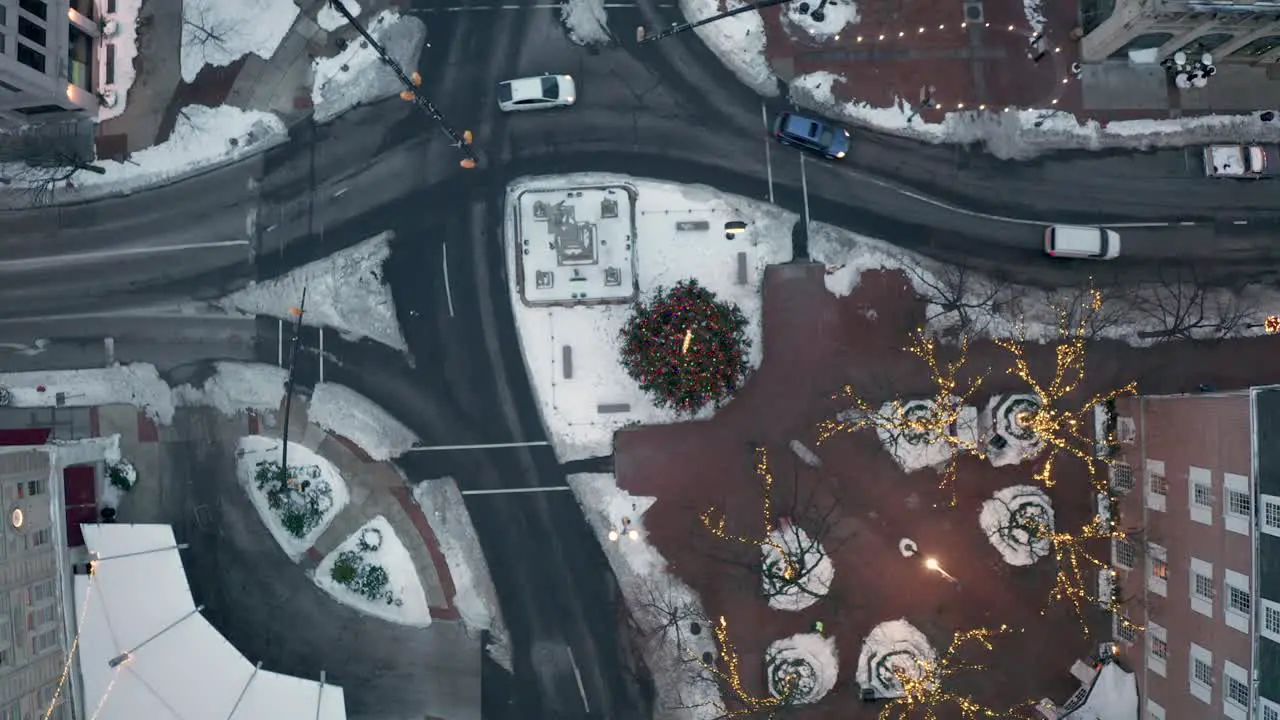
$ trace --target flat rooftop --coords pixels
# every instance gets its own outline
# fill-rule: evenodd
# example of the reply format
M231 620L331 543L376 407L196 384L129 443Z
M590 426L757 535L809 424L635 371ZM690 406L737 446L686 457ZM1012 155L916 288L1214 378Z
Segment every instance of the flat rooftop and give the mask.
M523 191L517 198L516 246L518 254L517 273L521 299L529 306L616 303L630 303L636 298L634 199L630 190L622 185Z

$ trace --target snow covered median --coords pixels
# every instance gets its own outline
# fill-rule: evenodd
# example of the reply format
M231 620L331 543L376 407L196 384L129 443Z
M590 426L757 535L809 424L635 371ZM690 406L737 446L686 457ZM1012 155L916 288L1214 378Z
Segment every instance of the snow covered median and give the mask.
M280 465L281 441L263 436L252 435L241 438L236 451L237 474L260 518L282 549L295 563L301 559L350 499L347 488L336 466L304 446L290 442L288 448L288 472L283 471Z
M739 80L759 94L768 97L775 97L779 95L778 81L766 57L766 38L764 24L759 12L749 11L698 27L694 30L703 42ZM687 21L691 23L707 19L724 11L738 8L748 4L740 0L725 0L723 9L720 0L680 0L679 6Z
M211 406L230 417L245 411L276 412L282 407L288 374L286 369L273 365L252 363L216 362L214 375L205 381L200 388L186 384L173 388L174 403L179 406Z
M609 43L613 39L608 27L604 0L563 0L560 7L561 21L565 26L572 41L579 45L596 45Z
M182 0L181 70L183 81L191 84L205 65L217 67L227 66L251 52L266 61L270 59L292 26L300 11L298 5L291 0Z
M336 433L352 441L374 461L384 461L398 457L419 442L416 435L382 408L364 396L344 386L321 382L315 386L308 405L308 419L326 430Z
M308 299L302 320L305 325L332 328L348 339L367 338L401 351L408 349L400 329L391 292L383 279L383 266L390 254L390 241L395 235L388 230L358 244L297 268L280 277L255 283L219 301L222 309L292 320L291 310L299 305L305 287Z
M431 624L430 611L424 590L409 553L385 518L379 515L369 521L323 559L314 572L313 579L318 586L341 603L366 614L394 623L414 627L425 627Z
M159 376L154 366L146 363L135 363L104 368L73 370L0 373L0 387L7 391L8 405L14 407L52 407L73 406L84 407L117 404L134 405L153 420L163 425L171 424L174 412L173 398L169 387Z
M621 229L605 231L601 204L580 209L584 225L589 217L601 249L618 252L619 276L611 279L606 270L600 287L584 283L581 289L595 298L633 286L640 298L659 286L671 287L691 277L722 299L737 305L748 320L746 335L751 340L750 367L758 367L762 357L761 330L761 288L765 267L792 259L791 237L796 215L760 201L724 194L704 186L685 186L612 174L584 173L575 175L520 179L508 187L505 243L512 304L526 364L547 429L561 461L611 454L613 433L627 425L672 422L678 417L674 410L657 408L620 364L621 334L633 304L619 292L618 299L584 304L570 300L560 304L527 304L517 279L523 277L525 290L530 292L541 271L527 265L529 252L515 252L520 243L544 253L546 232L537 216L541 202L529 203L524 195L554 197L576 188L609 188L621 202L632 204L633 218L617 217ZM725 238L724 225L730 221L745 221L747 230L731 240ZM574 290L573 274L559 282ZM694 417L708 418L713 411L706 408ZM615 203L612 213L625 216L624 210ZM677 230L677 223L699 229Z
M395 95L405 88L394 72L383 64L375 51L362 38L351 42L345 50L332 57L315 59L313 66L312 100L314 109L313 117L316 123L327 122L355 107ZM422 21L413 16L402 16L393 10L385 10L368 23L367 30L395 61L411 72L416 66L426 35L426 28Z

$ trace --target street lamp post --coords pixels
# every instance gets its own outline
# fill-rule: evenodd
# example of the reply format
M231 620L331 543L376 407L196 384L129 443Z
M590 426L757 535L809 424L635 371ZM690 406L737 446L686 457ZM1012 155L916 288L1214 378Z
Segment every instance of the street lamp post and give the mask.
M925 564L926 568L939 574L946 579L954 584L959 585L958 579L948 573L943 569L935 558L930 557L925 559Z
M761 0L758 2L745 5L696 22L674 25L667 30L654 35L649 35L643 26L638 26L636 31L637 45L655 41L735 15L750 11L757 11L765 8L790 2L792 0ZM824 6L828 0L823 0Z
M282 447L281 471L286 485L290 485L289 468L287 464L291 405L291 401L294 390L296 361L300 342L300 334L303 318L305 311L306 287L304 285L299 307L291 310L296 316L287 377L281 448Z
M465 138L453 130L439 110L425 97L418 91L417 86L403 68L388 55L383 47L374 39L345 6L341 0L329 0L331 6L353 26L362 37L375 51L383 63L393 71L405 87L405 91L411 94L415 103L432 117L457 148L463 153L464 157L460 164L465 168L474 168L478 161L472 150L468 130Z

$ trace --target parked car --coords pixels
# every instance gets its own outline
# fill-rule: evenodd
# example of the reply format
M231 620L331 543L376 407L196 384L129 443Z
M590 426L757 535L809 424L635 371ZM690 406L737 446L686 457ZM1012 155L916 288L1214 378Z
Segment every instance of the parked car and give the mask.
M571 107L576 99L576 84L570 75L547 75L514 79L499 83L497 92L498 106L504 112L511 112Z
M1264 147L1256 145L1252 146L1238 145L1211 145L1204 149L1205 172L1208 177L1244 178L1259 178L1268 174L1268 152Z
M1119 234L1114 230L1096 227L1064 225L1055 225L1046 228L1044 235L1045 239L1045 250L1048 255L1055 257L1080 258L1101 260L1112 259L1118 256L1121 247Z
M850 148L851 138L848 130L831 124L822 119L791 112L782 112L777 116L773 125L773 135L779 142L820 154L829 159L839 159L845 157Z

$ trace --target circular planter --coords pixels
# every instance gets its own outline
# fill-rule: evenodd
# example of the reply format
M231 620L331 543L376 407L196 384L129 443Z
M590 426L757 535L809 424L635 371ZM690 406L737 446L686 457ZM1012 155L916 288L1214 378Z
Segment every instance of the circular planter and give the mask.
M381 531L376 528L366 528L361 531L358 541L358 545L362 551L370 552L378 550L381 546L383 539Z

